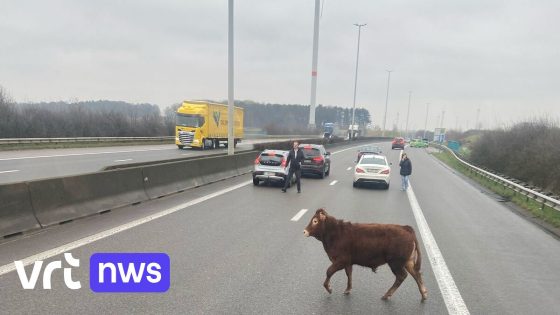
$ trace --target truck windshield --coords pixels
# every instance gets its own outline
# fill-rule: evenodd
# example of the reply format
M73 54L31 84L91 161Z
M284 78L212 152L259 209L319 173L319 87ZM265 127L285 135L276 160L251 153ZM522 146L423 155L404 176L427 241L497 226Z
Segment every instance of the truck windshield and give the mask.
M196 127L194 128L201 127L204 123L204 118L199 115L185 114L177 114L177 117L176 124L181 126L190 127Z

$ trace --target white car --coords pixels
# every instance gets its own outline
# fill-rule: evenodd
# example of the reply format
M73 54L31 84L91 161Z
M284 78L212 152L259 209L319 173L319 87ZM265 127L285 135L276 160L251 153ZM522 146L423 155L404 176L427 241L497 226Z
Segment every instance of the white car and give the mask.
M363 154L354 169L353 187L356 187L363 183L383 184L384 189L388 189L390 184L390 176L391 168L385 156L374 154Z

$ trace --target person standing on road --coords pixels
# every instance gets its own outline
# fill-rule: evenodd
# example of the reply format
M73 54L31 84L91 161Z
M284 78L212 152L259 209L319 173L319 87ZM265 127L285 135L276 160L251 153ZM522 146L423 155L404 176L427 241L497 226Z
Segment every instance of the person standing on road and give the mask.
M301 191L301 186L300 182L301 176L301 164L304 159L303 151L299 147L299 142L295 141L293 144L293 148L289 151L288 157L286 163L290 165L289 167L289 171L287 179L285 181L284 186L281 191L285 193L287 188L291 181L293 175L295 174L296 178L297 188L299 194Z
M408 188L409 184L409 176L411 175L412 171L412 165L410 159L408 159L407 154L403 152L401 158L401 160L399 164L400 168L400 173L402 180L402 186L401 190L405 192Z

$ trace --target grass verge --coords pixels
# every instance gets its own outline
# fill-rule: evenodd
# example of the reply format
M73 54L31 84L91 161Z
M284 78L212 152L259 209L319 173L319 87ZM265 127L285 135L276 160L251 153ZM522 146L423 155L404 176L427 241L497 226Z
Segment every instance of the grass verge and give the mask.
M557 228L560 228L560 212L543 204L525 196L517 192L510 188L506 187L476 173L456 159L450 152L445 151L431 153L437 158L452 168L458 171L491 191L512 202L529 212L534 217L542 220L552 225Z

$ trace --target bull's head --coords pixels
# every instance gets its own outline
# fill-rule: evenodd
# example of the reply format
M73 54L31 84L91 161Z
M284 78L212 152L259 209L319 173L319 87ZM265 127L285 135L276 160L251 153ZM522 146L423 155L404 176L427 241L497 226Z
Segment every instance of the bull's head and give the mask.
M327 213L324 208L319 208L321 209L317 209L315 215L311 219L309 223L303 232L306 237L313 236L319 240L323 233L325 226L325 222L327 218Z

